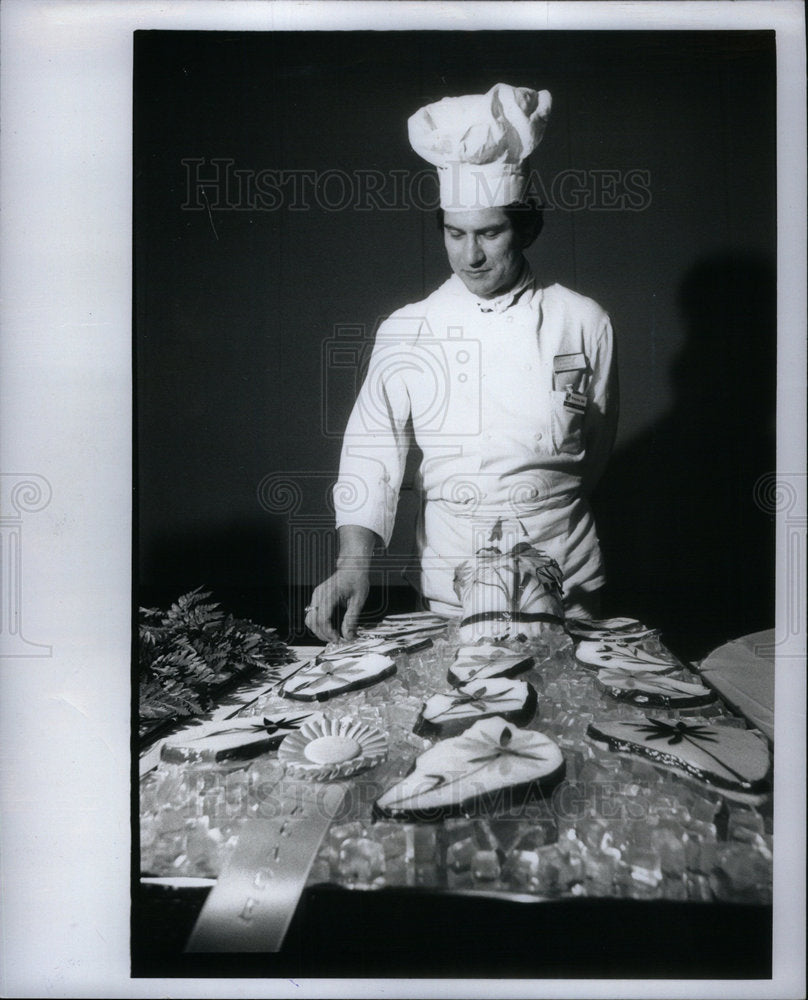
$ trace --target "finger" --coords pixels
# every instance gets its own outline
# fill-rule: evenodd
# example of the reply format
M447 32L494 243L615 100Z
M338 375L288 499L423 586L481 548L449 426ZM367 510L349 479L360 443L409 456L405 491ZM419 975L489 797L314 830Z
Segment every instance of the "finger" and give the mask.
M357 595L353 595L349 600L342 624L342 635L344 639L354 639L356 635L356 629L359 617L363 604L363 599Z
M321 641L328 642L338 641L339 636L332 624L333 611L337 601L336 595L324 591L318 587L312 595L311 602L307 610L305 624Z
M321 609L312 608L307 615L305 621L305 625L311 631L323 642L330 642L337 641L339 637L337 632L331 624L330 615L328 615Z

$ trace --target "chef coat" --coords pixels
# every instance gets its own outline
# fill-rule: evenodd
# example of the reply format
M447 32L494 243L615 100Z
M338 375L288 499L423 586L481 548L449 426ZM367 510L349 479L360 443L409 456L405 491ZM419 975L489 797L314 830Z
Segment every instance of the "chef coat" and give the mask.
M391 537L408 448L414 439L424 454L416 480L423 500L416 535L422 594L431 610L456 614L460 604L451 584L456 566L487 544L496 544L504 551L519 541L528 541L555 559L563 570L566 611L577 610L580 594L597 590L604 582L601 556L587 495L599 478L613 445L618 407L616 360L610 318L596 302L559 285L539 287L526 264L519 281L509 293L492 300L478 299L455 274L423 301L400 308L379 327L367 374L347 426L334 498L337 526L352 524L371 528L387 546Z

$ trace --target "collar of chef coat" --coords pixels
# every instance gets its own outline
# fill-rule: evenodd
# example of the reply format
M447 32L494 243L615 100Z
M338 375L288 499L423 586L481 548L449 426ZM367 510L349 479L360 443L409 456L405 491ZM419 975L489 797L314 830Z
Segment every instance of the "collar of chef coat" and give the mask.
M505 311L518 301L525 293L534 288L534 277L529 264L525 259L519 278L513 287L500 296L490 299L482 299L470 292L457 275L452 275L451 282L453 286L453 291L462 295L473 301L478 310L482 313L501 313Z

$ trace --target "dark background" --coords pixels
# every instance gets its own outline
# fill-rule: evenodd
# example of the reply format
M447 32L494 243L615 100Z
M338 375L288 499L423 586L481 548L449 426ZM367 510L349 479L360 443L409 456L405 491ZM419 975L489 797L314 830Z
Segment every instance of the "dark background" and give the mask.
M755 482L775 467L775 77L773 32L137 32L135 38L134 168L135 352L137 536L135 596L142 603L163 603L202 583L232 611L278 627L283 637L301 638L301 606L334 555L328 491L336 475L342 430L357 388L357 360L382 316L429 293L450 274L432 212L412 205L396 211L353 206L331 211L309 195L306 208L260 206L248 189L213 181L213 158L231 160L233 170L382 171L420 172L426 166L408 146L405 120L423 104L446 96L487 91L496 81L551 90L554 108L545 138L532 160L549 196L544 232L527 254L541 282L559 282L598 300L612 316L618 342L622 404L616 453L593 501L609 572L606 612L640 616L681 653L695 658L729 638L774 625L774 514L756 499ZM406 606L411 599L397 572L409 549L415 503L406 487L389 556L380 563L370 610ZM649 204L635 212L597 189L597 171L618 171L617 197L628 171L647 171ZM586 171L579 203L555 204L552 182L565 170ZM194 169L207 183L188 188Z

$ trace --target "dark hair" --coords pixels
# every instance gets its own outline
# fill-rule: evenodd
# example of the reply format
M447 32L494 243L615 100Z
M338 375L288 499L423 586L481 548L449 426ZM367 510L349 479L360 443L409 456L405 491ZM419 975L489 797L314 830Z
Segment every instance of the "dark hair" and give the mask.
M541 233L543 226L543 215L544 207L533 198L525 202L515 202L503 207L503 209L513 228L522 239L524 248L530 246ZM437 208L437 229L442 232L444 227L444 212L443 208Z

